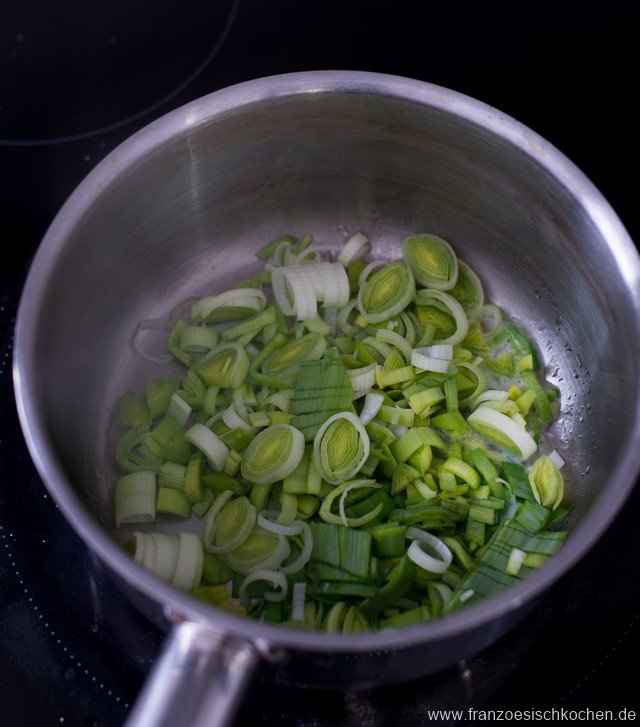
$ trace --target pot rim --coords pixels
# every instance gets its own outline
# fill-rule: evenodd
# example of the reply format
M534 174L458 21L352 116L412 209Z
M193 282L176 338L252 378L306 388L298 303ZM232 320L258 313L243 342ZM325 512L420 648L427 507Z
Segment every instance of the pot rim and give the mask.
M517 585L488 600L441 619L395 631L342 635L297 631L257 622L219 610L174 589L138 567L89 513L66 476L38 414L34 383L37 318L51 272L68 238L94 201L126 170L169 141L189 133L198 126L263 101L292 96L323 93L385 96L421 106L429 106L479 126L519 149L564 185L604 237L633 303L636 331L640 330L640 257L619 218L600 192L575 165L556 148L527 127L485 103L440 86L393 75L353 71L313 71L266 77L225 88L186 104L152 122L120 144L93 169L69 197L52 222L35 255L22 294L17 316L13 365L14 388L20 421L31 456L47 489L69 523L101 560L130 586L163 605L169 618L206 621L216 630L233 634L265 651L272 648L360 654L434 642L458 635L507 615L546 590L584 556L611 523L633 488L640 466L640 399L636 400L633 425L627 434L622 453L608 480L606 498L600 497L557 555ZM636 358L640 361L640 336L635 339Z

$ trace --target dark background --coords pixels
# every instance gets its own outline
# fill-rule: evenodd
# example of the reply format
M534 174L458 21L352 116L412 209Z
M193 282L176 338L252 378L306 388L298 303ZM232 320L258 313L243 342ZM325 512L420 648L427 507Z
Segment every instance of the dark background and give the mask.
M639 4L628 2L432 2L210 0L109 2L7 0L0 11L0 314L4 363L0 363L0 671L0 719L3 724L119 724L157 649L159 636L133 617L43 493L17 430L8 372L13 314L30 258L57 210L86 173L122 140L158 116L209 91L256 77L297 70L350 69L386 72L426 80L477 97L527 124L566 153L606 195L634 238L638 239L636 114ZM637 671L639 592L637 526L640 504L635 493L612 531L585 561L557 587L539 610L512 636L469 666L477 679L465 700L473 706L638 704L634 675ZM298 724L417 724L424 720L424 703L460 706L459 673L452 672L419 684L358 695L332 694L318 698L303 692L259 686L238 722Z

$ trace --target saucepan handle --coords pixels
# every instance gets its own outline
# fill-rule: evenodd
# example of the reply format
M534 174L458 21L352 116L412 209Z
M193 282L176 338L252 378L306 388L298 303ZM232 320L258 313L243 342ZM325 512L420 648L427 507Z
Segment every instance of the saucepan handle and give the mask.
M232 720L238 704L260 660L260 656L249 644L215 631L207 624L185 621L174 626L138 697L126 723L126 727L226 727Z

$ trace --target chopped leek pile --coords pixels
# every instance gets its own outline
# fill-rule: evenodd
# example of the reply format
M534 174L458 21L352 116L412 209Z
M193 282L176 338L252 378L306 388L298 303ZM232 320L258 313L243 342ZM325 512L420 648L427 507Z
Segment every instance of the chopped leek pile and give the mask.
M348 241L334 262L313 247L311 236L279 238L258 253L263 270L230 290L193 301L189 318L169 325L168 351L184 372L148 382L143 393L128 392L120 401L118 416L124 430L115 457L123 475L114 489L116 527L191 518L188 531L170 534L136 531L125 546L134 561L155 576L222 609L290 627L339 633L386 629L421 623L485 599L520 581L554 554L566 539L562 458L539 451L541 432L557 414L557 391L542 380L537 352L525 332L485 300L481 280L444 239L424 233L406 239L401 260L370 260L370 241L360 232Z

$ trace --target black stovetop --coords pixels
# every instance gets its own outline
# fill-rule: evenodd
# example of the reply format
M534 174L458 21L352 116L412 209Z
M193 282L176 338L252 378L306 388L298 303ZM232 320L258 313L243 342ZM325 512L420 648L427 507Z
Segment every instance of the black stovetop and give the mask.
M638 11L628 3L611 2L593 12L576 3L537 2L527 8L510 2L406 3L393 5L362 0L310 2L242 0L110 3L99 9L74 0L46 3L5 3L0 39L0 228L3 254L0 276L0 708L3 725L120 725L161 645L162 635L128 605L49 499L32 466L17 423L10 376L12 329L19 293L33 252L60 205L85 174L125 137L164 112L210 91L251 78L294 70L345 68L388 72L427 80L476 96L525 122L566 152L608 197L637 240L639 236L633 179L635 124L630 108ZM640 646L640 543L635 536L640 509L640 491L636 490L608 534L516 630L479 656L438 675L399 686L361 692L314 692L274 684L266 670L240 714L236 724L332 725L418 725L429 721L428 709L547 707L638 708L635 658Z

